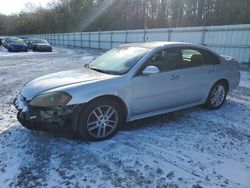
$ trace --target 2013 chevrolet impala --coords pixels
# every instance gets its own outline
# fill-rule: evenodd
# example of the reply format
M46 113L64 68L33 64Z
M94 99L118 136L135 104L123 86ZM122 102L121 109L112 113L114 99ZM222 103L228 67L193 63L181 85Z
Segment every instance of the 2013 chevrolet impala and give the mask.
M89 65L79 69L60 72L44 76L36 79L26 84L19 95L14 102L18 112L17 117L21 124L29 129L46 130L54 130L59 128L75 132L86 138L94 140L102 140L113 136L117 131L125 122L165 113L191 107L197 105L204 104L211 109L217 109L222 106L226 98L228 92L234 89L239 85L240 75L238 64L233 58L221 56L203 46L193 44L176 42L150 42L142 43L126 44L111 50L92 61Z

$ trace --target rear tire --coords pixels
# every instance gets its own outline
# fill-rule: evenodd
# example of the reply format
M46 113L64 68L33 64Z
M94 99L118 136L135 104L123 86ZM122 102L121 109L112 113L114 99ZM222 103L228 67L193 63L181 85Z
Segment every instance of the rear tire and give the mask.
M92 102L82 110L79 115L78 131L80 135L84 138L91 139L89 140L99 141L104 140L110 138L116 134L119 128L124 122L124 120L121 107L119 103L111 99L107 98L102 98L95 100Z
M208 96L207 100L206 105L209 109L217 109L221 107L224 103L225 102L228 90L225 83L220 81L216 83L215 83L211 89Z

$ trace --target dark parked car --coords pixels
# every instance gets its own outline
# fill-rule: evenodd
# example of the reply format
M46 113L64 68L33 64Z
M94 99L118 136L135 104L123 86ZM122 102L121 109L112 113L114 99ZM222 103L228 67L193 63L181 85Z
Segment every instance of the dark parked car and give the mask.
M15 37L7 37L2 40L2 45L10 52L28 52L28 47L24 41L23 39Z
M52 47L48 42L48 41L40 39L36 39L33 44L33 48L32 46L33 51L46 52L52 52Z

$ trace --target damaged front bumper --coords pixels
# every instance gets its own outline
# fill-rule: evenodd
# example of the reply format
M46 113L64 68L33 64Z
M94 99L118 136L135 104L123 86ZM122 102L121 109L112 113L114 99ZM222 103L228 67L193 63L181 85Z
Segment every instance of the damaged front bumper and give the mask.
M14 101L14 105L18 111L17 118L20 123L25 127L32 130L53 131L63 130L66 131L76 132L77 130L78 120L78 116L80 109L80 105L74 105L59 107L51 107L47 108L43 107L37 107L31 106L29 105L27 100L22 95L18 95L18 96Z

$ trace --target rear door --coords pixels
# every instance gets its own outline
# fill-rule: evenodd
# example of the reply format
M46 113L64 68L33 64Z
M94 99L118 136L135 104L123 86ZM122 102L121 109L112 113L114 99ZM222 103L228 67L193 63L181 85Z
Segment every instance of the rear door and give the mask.
M182 81L183 87L183 91L188 97L188 101L189 103L193 103L203 101L205 100L210 89L212 84L214 83L215 76L215 65L210 63L209 62L208 60L206 51L196 48L189 47L185 47L180 49L181 59L179 62L178 66L180 77Z

